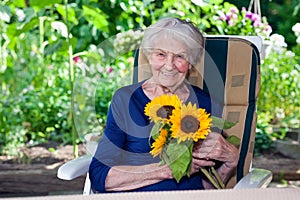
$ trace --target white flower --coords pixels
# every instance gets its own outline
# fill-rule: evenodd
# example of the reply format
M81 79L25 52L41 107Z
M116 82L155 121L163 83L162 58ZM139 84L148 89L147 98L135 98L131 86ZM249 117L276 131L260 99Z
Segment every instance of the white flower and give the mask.
M53 21L55 22L51 22L51 28L55 30L62 36L66 38L68 37L68 32L67 27L63 22L57 21Z
M230 7L230 12L233 13L239 13L239 11L236 7L232 7L231 9Z
M286 56L292 58L295 56L295 53L289 50L286 52Z
M274 111L276 112L276 117L279 119L284 119L285 117L284 109L280 108L276 109L277 111L278 112Z
M277 34L273 34L270 36L270 40L273 46L280 47L287 47L287 44L285 42L285 38L281 35Z
M7 66L3 64L1 65L0 66L0 73L4 73L6 71L7 67Z
M297 38L296 40L297 44L300 44L300 23L296 23L292 28L292 29L294 32Z
M201 0L191 0L193 4L194 3L196 5L201 7L202 6L208 5L207 4L205 1Z
M298 37L296 41L298 45L299 43L300 45L300 37Z
M10 17L6 12L2 11L0 11L0 19L1 21L10 22Z
M292 28L292 29L294 32L296 36L300 36L300 23L296 23Z
M282 73L281 76L283 79L287 79L289 76L289 74L287 73Z
M16 8L16 14L18 17L18 21L22 22L25 18L25 14L23 10L21 9Z
M294 69L294 70L291 71L291 76L295 76L298 75L298 71Z
M118 33L114 41L114 46L116 53L121 54L131 51L136 49L140 42L142 38L143 34L144 33L140 31L142 30L135 30L137 31L131 30L121 33Z
M270 35L272 31L272 27L269 25L267 25L264 30L264 32L267 34L265 35Z
M267 126L269 127L266 127L265 131L267 131L265 132L270 134L274 132L272 127L271 126Z
M89 47L91 51L95 52L96 50L97 52L97 46L93 45L90 45Z

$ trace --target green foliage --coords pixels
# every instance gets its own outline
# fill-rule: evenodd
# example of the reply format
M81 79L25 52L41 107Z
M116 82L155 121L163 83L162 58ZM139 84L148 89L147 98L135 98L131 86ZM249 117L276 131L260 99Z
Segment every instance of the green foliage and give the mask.
M258 100L258 118L256 135L255 152L257 154L263 151L268 150L273 148L273 142L271 141L284 139L289 128L299 128L300 110L299 108L300 104L300 95L299 91L300 83L300 45L297 45L292 48L293 51L288 50L283 36L274 33L271 37L266 49L267 55L262 62L261 67L261 89ZM299 37L299 31L295 26L294 30L297 37Z
M288 50L282 47L281 50L277 51L273 49L270 53L263 61L261 65L261 89L258 100L258 113L263 113L267 114L272 117L270 123L274 124L278 126L291 127L299 127L300 111L300 90L299 92L300 84L300 57L300 52L293 52Z
M256 156L263 152L271 150L274 148L274 144L271 135L273 131L272 128L269 123L270 119L270 116L266 114L260 114L258 117L257 124L255 140L254 155Z
M1 71L0 75L1 81L0 118L1 124L0 128L1 136L1 147L0 151L8 152L13 150L12 146L19 146L26 143L33 144L43 142L49 139L65 142L69 141L67 132L70 128L67 119L69 116L69 88L67 76L67 67L65 64L66 59L59 53L49 55L43 52L46 44L51 45L52 40L44 41L46 35L45 28L49 30L48 33L52 32L51 27L44 23L45 18L39 18L31 14L24 16L24 20L8 24L2 23L3 28L1 34L1 40L3 45L1 47ZM61 59L61 63L53 61ZM51 36L58 36L54 32ZM33 11L32 8L24 11Z
M295 40L295 36L291 31L292 26L298 22L299 22L300 16L300 4L299 0L274 0L270 2L267 2L268 5L267 10L269 18L270 23L274 24L274 29L277 33L285 36L286 41L290 48L296 45ZM287 17L287 13L289 13L288 16L290 17Z

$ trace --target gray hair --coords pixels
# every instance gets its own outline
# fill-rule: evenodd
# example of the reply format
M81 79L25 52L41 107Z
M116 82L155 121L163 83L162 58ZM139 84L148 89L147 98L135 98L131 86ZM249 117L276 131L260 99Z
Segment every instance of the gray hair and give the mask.
M188 61L193 65L200 61L202 51L203 49L204 41L202 33L190 22L185 21L177 18L165 18L160 20L146 29L144 33L143 39L141 43L141 47L143 50L147 58L150 56L151 50L154 46L155 42L158 38L173 39L180 42L186 46L188 51Z

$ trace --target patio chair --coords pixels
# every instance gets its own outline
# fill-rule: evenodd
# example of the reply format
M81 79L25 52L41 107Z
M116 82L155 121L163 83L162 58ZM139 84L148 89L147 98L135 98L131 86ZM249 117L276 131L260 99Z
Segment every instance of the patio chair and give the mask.
M268 186L272 179L272 174L269 170L252 168L252 162L255 138L256 124L256 101L258 96L260 84L260 50L262 47L262 42L259 36L205 36L205 49L203 62L196 65L194 71L191 72L189 78L190 83L198 86L207 92L220 103L224 106L222 119L237 123L235 126L225 131L229 135L235 135L242 139L239 149L240 157L235 174L228 183L226 187L235 189L250 188L263 188ZM58 170L57 174L58 178L66 180L71 180L86 174L86 179L83 194L88 194L92 193L91 186L89 179L88 170L93 154L88 155L70 161L61 166ZM147 61L142 52L137 51L135 59L135 68L133 78L133 82L144 80L151 75L151 69L139 66L147 66ZM96 142L86 145L91 149L87 152L94 152L97 144ZM211 91L219 91L217 92L209 92Z

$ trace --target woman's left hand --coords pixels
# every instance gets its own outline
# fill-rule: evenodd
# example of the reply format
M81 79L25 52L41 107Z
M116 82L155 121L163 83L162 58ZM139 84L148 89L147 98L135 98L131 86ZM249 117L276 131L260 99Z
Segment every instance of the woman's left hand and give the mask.
M223 162L229 167L236 167L238 161L239 155L238 149L232 144L227 141L226 140L221 134L213 132L209 133L206 139L198 142L194 144L193 153L193 157L200 160L217 160Z
M239 153L237 148L232 144L227 141L220 133L210 132L205 140L201 140L194 144L193 153L193 160L192 167L196 169L201 167L208 166L213 166L215 161L219 161L223 162L222 166L219 168L217 170L223 182L227 182L237 165L239 157Z

